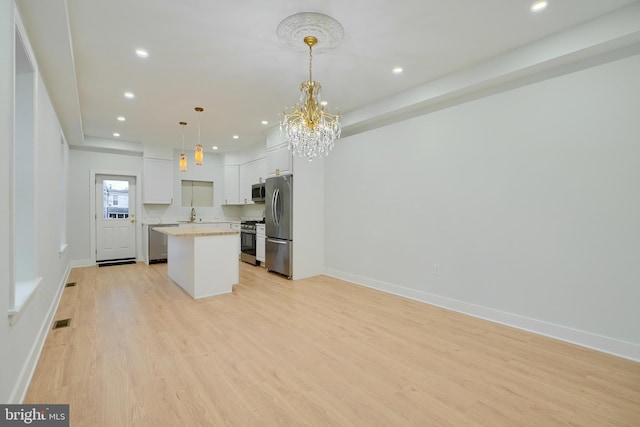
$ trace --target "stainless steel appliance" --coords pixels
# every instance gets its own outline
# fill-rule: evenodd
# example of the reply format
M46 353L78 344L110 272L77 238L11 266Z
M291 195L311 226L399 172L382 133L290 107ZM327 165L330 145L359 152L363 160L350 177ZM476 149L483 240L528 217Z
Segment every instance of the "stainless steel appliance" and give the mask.
M157 224L148 226L148 246L149 264L167 262L168 253L167 245L168 235L155 231L154 229L160 227L177 227L179 224Z
M292 237L293 179L292 174L268 178L266 182L265 214L266 230L266 251L265 262L267 270L279 273L291 278L292 276Z
M242 221L241 224L240 236L241 240L241 249L240 260L255 265L259 265L256 256L257 243L256 226L257 221Z
M265 202L265 183L260 183L256 184L252 184L252 201L255 202L261 203Z

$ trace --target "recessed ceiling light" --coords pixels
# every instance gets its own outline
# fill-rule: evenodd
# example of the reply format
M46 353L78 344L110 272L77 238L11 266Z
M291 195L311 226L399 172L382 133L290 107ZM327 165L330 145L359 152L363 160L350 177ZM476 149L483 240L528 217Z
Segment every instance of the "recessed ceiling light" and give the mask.
M539 0L533 2L530 9L533 12L538 12L546 8L548 4L547 0Z
M130 99L132 99L136 96L131 92L125 92L124 95L125 98Z
M113 135L115 137L120 137L120 134L116 132L114 132Z
M119 116L118 115L117 120L122 122L126 121L126 118L123 116Z
M263 120L262 119L261 124L266 125L268 124L268 121L267 120Z
M144 49L136 49L136 51L135 52L138 57L143 58L147 58L149 55L148 51L147 51Z
M218 150L218 146L212 146L213 151L214 150Z
M401 67L397 67L393 68L392 72L395 74L401 74L403 72L403 68Z
M233 135L233 139L237 140L238 138L239 140L239 136L237 135Z

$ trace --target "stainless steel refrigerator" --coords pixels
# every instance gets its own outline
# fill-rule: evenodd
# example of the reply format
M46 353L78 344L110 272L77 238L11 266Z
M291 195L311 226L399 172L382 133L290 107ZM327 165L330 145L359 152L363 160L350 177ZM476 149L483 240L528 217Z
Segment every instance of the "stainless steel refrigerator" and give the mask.
M266 243L266 251L265 258L267 270L276 272L292 278L292 241L293 175L283 175L266 179L265 213Z

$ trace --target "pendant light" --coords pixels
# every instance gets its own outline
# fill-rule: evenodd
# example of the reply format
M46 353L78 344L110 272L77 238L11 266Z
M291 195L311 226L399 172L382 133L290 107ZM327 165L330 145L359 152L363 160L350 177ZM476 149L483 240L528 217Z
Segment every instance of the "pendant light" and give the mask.
M180 159L179 164L181 173L182 172L186 172L187 170L187 164L186 157L184 151L184 139L185 141L184 132L184 128L187 124L188 123L182 121L178 123L181 125L182 129L182 152L180 155Z
M195 165L202 165L203 163L203 158L204 156L202 147L201 143L200 120L200 114L203 110L203 108L201 107L195 107L195 111L198 112L198 141L195 148Z

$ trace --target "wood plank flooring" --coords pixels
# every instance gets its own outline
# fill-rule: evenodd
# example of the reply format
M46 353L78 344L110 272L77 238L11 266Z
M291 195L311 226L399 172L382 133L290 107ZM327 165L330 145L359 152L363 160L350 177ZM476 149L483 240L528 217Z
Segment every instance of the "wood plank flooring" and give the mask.
M68 279L78 284L65 290L55 319L73 318L70 327L50 331L24 403L70 403L71 426L474 426L640 426L640 364L323 276L294 282L241 262L240 281L231 294L194 301L167 277L165 264L75 268Z

